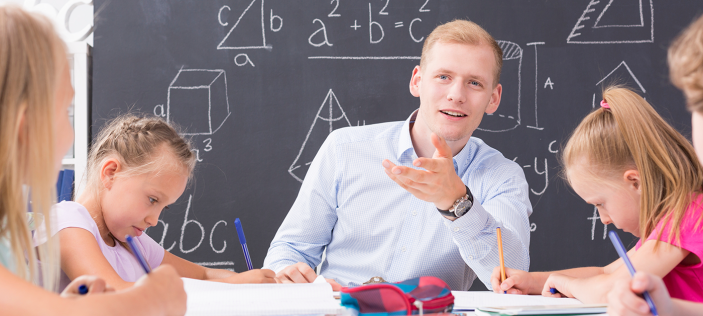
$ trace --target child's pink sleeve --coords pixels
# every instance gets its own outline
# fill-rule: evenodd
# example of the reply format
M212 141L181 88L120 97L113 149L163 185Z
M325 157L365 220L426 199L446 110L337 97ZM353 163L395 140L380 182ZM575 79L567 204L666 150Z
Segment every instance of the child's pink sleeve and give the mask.
M703 215L703 195L699 195L689 207L680 225L680 243L675 240L672 235L672 240L669 242L669 224L663 231L660 240L680 247L695 254L700 258L703 259L703 220L700 219ZM656 240L662 225L657 225L654 231L646 240ZM696 225L701 221L700 225Z

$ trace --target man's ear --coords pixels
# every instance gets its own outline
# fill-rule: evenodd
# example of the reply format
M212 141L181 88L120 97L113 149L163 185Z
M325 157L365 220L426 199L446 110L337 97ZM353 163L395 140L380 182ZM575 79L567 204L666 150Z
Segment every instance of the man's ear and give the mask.
M641 187L640 176L638 170L637 170L631 169L633 170L628 170L624 172L623 177L627 184L628 182L628 187L635 191L639 194L641 194Z
M502 86L501 84L497 84L495 88L493 90L491 96L491 98L487 107L485 113L489 114L493 114L498 109L500 102L502 94Z
M420 95L420 91L421 71L420 67L418 64L413 70L409 86L411 94L415 97L419 97Z
M121 164L117 159L111 158L106 160L105 160L100 170L100 178L103 185L105 189L110 190L114 182L115 176L117 172L121 171Z

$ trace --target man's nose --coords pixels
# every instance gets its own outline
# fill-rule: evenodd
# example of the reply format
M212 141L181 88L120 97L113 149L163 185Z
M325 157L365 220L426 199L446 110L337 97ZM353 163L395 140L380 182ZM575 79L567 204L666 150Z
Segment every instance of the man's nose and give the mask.
M457 82L453 83L448 92L447 96L447 100L449 101L461 103L463 104L466 100L466 94L465 96L466 91L463 83L461 82Z

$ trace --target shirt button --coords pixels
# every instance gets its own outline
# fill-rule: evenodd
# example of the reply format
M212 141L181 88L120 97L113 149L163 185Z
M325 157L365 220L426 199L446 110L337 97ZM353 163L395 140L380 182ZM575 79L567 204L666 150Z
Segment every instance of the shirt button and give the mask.
M413 216L417 216L417 211L413 211L412 214Z
M402 252L406 252L406 247L402 247L401 250Z
M473 260L473 256L469 256L468 258L469 260Z
M461 229L458 227L454 227L453 230L455 232L457 232Z

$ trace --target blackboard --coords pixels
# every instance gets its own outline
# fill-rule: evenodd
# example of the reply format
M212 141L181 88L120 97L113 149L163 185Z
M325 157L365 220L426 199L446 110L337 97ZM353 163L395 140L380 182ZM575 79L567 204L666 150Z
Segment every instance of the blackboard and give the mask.
M495 0L207 0L127 0L113 1L97 0L93 57L92 130L94 135L108 119L131 110L161 116L184 127L195 146L199 161L193 182L176 204L162 214L159 224L146 232L172 253L206 266L244 271L246 266L233 223L238 216L243 224L254 266L261 267L271 240L296 197L309 163L332 128L405 120L420 102L407 91L412 69L418 63L423 40L436 25L458 18L473 20L492 34L504 48L503 98L497 113L485 117L475 135L524 167L534 211L531 217L531 270L548 270L606 264L618 257L604 232L615 227L601 224L594 209L573 193L559 176L558 152L575 125L600 102L601 85L617 81L638 89L655 108L682 133L690 138L690 119L681 93L669 83L665 50L673 38L703 10L703 3L696 0L579 0L559 1ZM633 247L636 240L630 235L621 233L625 244Z

